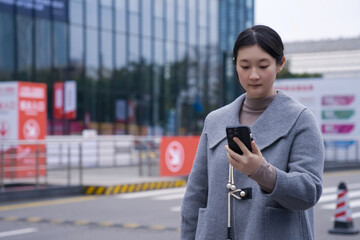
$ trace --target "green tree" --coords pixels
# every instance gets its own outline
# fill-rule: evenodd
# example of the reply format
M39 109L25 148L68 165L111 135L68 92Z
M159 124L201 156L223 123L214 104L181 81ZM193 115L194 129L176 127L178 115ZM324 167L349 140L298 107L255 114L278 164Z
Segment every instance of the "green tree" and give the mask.
M289 67L291 63L288 61L287 61L282 71L277 75L277 79L292 78L317 78L322 77L322 74L318 73L314 73L310 74L311 73L305 73L297 74L290 72L290 71Z

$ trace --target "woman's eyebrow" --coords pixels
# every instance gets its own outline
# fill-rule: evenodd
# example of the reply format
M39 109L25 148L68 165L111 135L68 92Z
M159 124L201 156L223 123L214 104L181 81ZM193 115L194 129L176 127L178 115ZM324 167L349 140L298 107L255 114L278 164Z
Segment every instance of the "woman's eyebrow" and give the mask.
M271 61L267 58L262 58L264 59L261 59L257 62L266 62ZM239 62L245 62L246 63L250 61L246 59L245 59L239 59Z
M269 61L269 59L265 58L261 59L260 58L259 62Z

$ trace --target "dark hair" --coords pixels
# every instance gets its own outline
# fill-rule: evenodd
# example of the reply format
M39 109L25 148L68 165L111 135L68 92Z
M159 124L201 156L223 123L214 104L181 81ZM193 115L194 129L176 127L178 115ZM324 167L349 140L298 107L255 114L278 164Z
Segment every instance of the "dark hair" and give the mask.
M257 45L270 55L275 58L277 64L281 64L284 54L284 48L282 40L278 33L270 27L262 25L256 25L252 27L247 29L246 29L239 34L233 48L233 63L236 64L236 60L238 53L239 49L245 46Z

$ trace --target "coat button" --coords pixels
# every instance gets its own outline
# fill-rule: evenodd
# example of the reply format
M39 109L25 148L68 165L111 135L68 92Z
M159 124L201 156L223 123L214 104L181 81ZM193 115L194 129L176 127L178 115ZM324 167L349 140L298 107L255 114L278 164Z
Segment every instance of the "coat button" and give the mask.
M240 194L241 197L245 197L246 196L246 192L245 191L241 191Z

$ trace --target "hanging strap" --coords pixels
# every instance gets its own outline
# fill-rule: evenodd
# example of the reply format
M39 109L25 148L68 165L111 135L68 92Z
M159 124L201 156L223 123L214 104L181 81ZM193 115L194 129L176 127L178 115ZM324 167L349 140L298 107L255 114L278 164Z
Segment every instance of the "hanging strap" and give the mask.
M234 190L227 188L229 189L228 196L228 221L227 236L227 240L231 240L231 197L233 197L239 200L244 200L253 198L252 197L252 188L234 189ZM233 166L231 165L229 165L229 183L234 186L234 173Z

